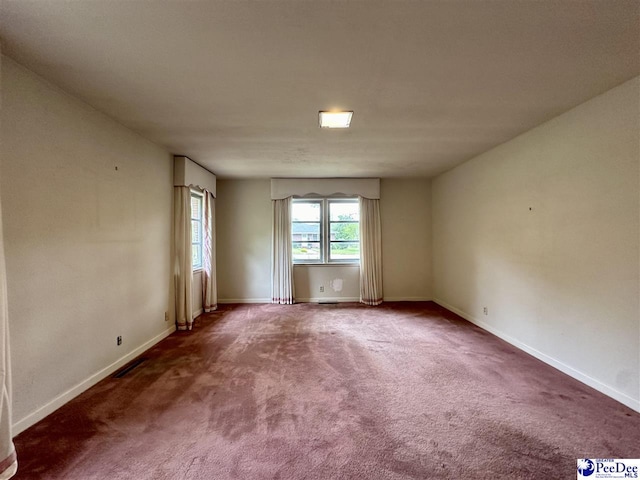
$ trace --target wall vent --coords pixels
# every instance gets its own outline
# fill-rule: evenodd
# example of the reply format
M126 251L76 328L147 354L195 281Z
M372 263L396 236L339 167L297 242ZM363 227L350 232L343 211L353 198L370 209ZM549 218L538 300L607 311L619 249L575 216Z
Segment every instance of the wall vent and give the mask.
M117 372L113 375L113 378L122 378L145 361L148 360L145 358L139 358L134 360Z

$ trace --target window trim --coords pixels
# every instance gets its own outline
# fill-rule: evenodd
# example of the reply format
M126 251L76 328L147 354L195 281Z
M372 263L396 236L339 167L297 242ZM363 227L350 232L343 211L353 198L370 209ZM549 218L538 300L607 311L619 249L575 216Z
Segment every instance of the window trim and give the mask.
M200 243L194 242L193 238L191 239L192 251L194 245L198 245L200 252L200 265L194 265L192 260L192 273L200 272L203 268L203 229L204 225L203 218L204 201L204 197L202 193L196 190L191 189L190 194L190 199L197 198L199 202L200 206L200 218L194 218L193 211L190 207L191 213L191 227L193 232L193 222L196 221L200 224ZM191 201L190 204L191 207Z
M332 241L330 237L331 233L331 223L354 223L359 224L360 220L356 221L330 221L330 203L353 203L358 204L358 197L323 197L321 198L294 198L292 203L318 203L320 206L320 221L299 221L291 220L291 226L295 223L320 223L320 236L319 240L320 248L320 259L296 260L292 257L293 265L307 265L325 266L329 265L360 266L360 259L331 259L330 254L330 248L332 243L355 243L352 241ZM360 239L356 242L360 245Z

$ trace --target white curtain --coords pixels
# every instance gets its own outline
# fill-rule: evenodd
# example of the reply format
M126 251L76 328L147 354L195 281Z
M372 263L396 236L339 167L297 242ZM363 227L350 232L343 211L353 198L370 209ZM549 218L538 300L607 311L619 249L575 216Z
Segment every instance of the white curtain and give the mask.
M217 309L217 290L216 267L215 219L215 199L210 191L204 189L203 234L203 266L202 279L203 301L203 308L205 312L210 312Z
M189 187L175 186L174 191L174 260L175 316L178 330L191 330L193 321L192 316L192 259L191 220L191 193Z
M9 342L6 274L4 254L2 227L2 214L0 208L0 391L0 479L4 480L12 477L17 472L17 458L12 438L12 428L11 405L12 398L11 383L11 372Z
M359 197L360 215L360 285L360 302L369 305L377 305L381 303L383 299L382 284L382 260L381 237L381 227L379 201L378 199L368 199L363 197Z
M272 303L283 304L294 304L293 270L291 228L291 209L292 199L290 197L279 200L272 200L273 211L272 228Z

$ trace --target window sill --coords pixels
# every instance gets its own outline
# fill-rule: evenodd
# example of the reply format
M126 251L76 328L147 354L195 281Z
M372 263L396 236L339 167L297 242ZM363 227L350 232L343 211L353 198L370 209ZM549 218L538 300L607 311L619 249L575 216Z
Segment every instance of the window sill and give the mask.
M334 262L330 263L294 263L293 266L296 267L309 267L307 266L316 267L360 267L360 263L343 263Z

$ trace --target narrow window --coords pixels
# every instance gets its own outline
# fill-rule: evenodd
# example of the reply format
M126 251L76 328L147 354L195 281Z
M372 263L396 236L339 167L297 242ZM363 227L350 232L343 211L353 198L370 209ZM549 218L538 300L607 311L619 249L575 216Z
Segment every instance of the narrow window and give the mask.
M202 225L203 203L203 197L197 193L191 192L191 215L192 237L192 267L194 271L202 268L202 244L203 238Z

